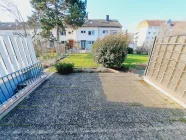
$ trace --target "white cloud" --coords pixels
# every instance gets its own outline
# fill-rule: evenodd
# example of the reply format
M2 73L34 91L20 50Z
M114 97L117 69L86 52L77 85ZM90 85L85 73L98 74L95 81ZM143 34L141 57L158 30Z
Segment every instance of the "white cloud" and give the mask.
M28 15L29 17L32 13L31 10L32 12L32 8L30 4L30 0L9 0L9 1L14 3L18 8L22 15L25 21L26 20ZM6 22L15 21L15 17L13 15L6 11L0 10L0 21Z

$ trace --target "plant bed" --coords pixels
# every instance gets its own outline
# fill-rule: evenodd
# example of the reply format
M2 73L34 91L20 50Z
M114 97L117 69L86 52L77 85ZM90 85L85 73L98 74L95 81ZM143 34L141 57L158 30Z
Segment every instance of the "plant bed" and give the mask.
M73 72L78 73L118 73L118 71L108 68L100 67L98 68L75 68Z

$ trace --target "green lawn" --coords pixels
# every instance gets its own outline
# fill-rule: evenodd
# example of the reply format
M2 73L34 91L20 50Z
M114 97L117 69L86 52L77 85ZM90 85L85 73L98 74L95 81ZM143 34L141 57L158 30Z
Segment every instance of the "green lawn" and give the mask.
M93 55L91 54L72 54L70 55L62 61L68 63L74 63L74 64L76 68L95 68L99 66L99 65L95 63L93 59Z
M72 54L70 55L63 60L62 61L62 62L69 63L73 63L75 66L75 68L95 68L99 66L99 64L96 64L93 59L93 55L91 54ZM135 65L147 64L148 60L148 55L141 55L133 54L129 54L128 53L127 58L123 64L126 66L131 67L129 68L134 68L137 66ZM53 68L48 71L55 71L55 68Z
M124 62L123 64L126 66L131 67L129 68L134 68L137 66L135 65L143 64L143 65L148 63L148 55L144 55L134 54L129 54L128 53L127 58Z

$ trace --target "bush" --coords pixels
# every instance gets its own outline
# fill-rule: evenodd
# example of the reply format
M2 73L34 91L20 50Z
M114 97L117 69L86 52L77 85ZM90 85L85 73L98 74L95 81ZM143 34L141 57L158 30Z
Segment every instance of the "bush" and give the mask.
M148 54L149 50L148 47L141 46L143 47L137 47L136 49L136 53L139 54Z
M128 54L133 54L134 51L133 48L127 47L127 50Z
M121 34L113 35L109 35L104 38L101 40L97 40L93 45L93 50L94 58L97 63L101 64L105 67L114 68L120 68L122 64L126 57L127 53L127 38L124 34L120 33Z
M55 67L58 73L63 74L69 74L73 72L73 70L74 64L68 63L59 63L55 65Z

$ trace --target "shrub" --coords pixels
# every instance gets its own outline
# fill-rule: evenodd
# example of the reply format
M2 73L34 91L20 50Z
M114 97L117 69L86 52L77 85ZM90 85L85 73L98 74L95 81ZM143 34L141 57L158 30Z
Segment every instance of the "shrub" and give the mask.
M68 63L59 63L55 65L55 67L58 73L63 74L69 74L73 72L73 70L74 64Z
M148 47L140 46L142 47L137 47L136 49L136 53L139 54L148 54L149 50Z
M94 58L97 63L101 64L105 67L114 68L120 68L122 64L126 57L127 53L127 38L124 34L120 33L116 35L109 35L105 37L101 40L97 40L93 45L93 50Z
M134 51L133 48L127 47L127 50L128 54L133 54Z

